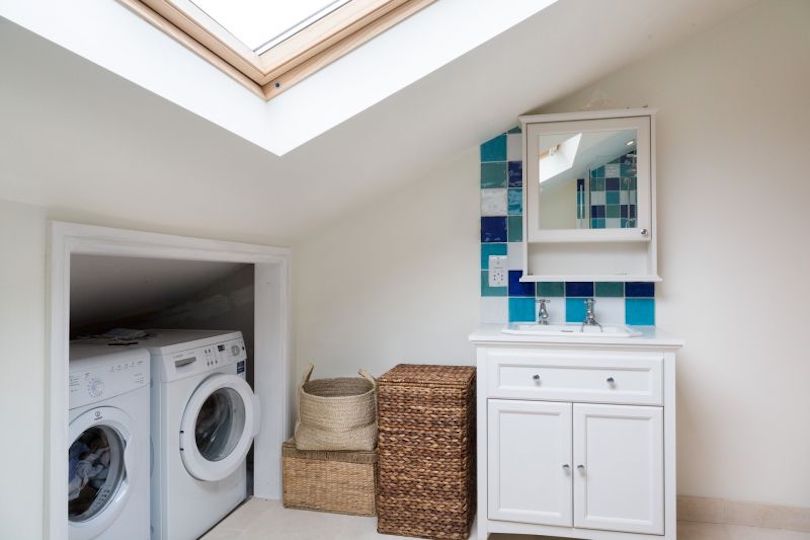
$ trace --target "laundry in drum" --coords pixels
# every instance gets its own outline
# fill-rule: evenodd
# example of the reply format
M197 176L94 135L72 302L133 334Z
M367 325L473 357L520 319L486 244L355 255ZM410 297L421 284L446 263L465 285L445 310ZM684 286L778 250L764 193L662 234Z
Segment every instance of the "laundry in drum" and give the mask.
M116 481L110 474L112 455L112 450L109 439L103 429L95 427L84 432L70 447L68 453L68 493L69 517L74 518L81 518L94 514L106 501L112 488L109 481Z

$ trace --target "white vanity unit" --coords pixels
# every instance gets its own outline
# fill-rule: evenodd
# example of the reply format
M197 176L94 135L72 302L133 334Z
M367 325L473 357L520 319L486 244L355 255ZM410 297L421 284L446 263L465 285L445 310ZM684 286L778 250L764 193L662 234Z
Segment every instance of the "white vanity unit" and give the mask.
M637 335L624 337L613 334L588 333L568 336L538 333L505 333L501 324L481 328L469 337L477 349L477 424L478 540L486 540L490 533L530 534L595 540L676 539L675 382L675 354L683 342L651 327L637 327Z

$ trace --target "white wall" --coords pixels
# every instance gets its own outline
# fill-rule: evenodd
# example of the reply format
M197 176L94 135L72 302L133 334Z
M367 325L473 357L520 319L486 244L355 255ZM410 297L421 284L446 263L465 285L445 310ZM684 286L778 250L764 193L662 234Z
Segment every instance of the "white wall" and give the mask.
M308 362L316 363L316 377L355 373L361 367L378 376L398 363L474 364L473 350L465 338L477 324L479 305L477 294L479 283L479 230L478 151L476 147L373 205L357 212L347 220L333 224L328 230L295 249L295 325L299 374Z
M585 91L544 111L648 105L659 108L658 147L660 271L665 280L659 291L658 324L684 337L688 343L679 360L679 493L810 507L810 370L807 307L810 300L810 251L808 245L810 186L806 156L810 145L810 3L803 0L770 0L754 6L679 45L614 74ZM478 293L478 190L477 155L473 148L455 162L301 244L296 251L297 341L299 365L313 360L323 365L320 375L346 374L363 365L377 374L399 361L459 362L472 359L465 335L476 325Z
M3 465L0 477L0 539L34 540L42 537L44 455L43 450L44 426L45 290L45 223L44 210L0 200L0 307L0 416L3 422L3 441L0 445L0 461Z

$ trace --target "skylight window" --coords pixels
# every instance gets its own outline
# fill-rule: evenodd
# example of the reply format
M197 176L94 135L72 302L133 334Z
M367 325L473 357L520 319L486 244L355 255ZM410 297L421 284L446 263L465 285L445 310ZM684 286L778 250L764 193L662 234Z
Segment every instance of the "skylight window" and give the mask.
M270 99L435 1L431 0L117 0L125 5L264 99Z
M259 55L263 52L342 6L351 0L228 0L191 0L196 5L231 34Z

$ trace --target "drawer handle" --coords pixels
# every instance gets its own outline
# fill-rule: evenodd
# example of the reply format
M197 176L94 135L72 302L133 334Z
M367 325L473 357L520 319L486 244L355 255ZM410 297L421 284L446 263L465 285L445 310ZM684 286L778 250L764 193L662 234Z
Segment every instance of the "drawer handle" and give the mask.
M539 381L540 379L540 375L538 374L534 374L532 377L533 380L535 381Z
M611 376L606 379L606 381L609 385L613 385L615 384L615 380L614 377Z

